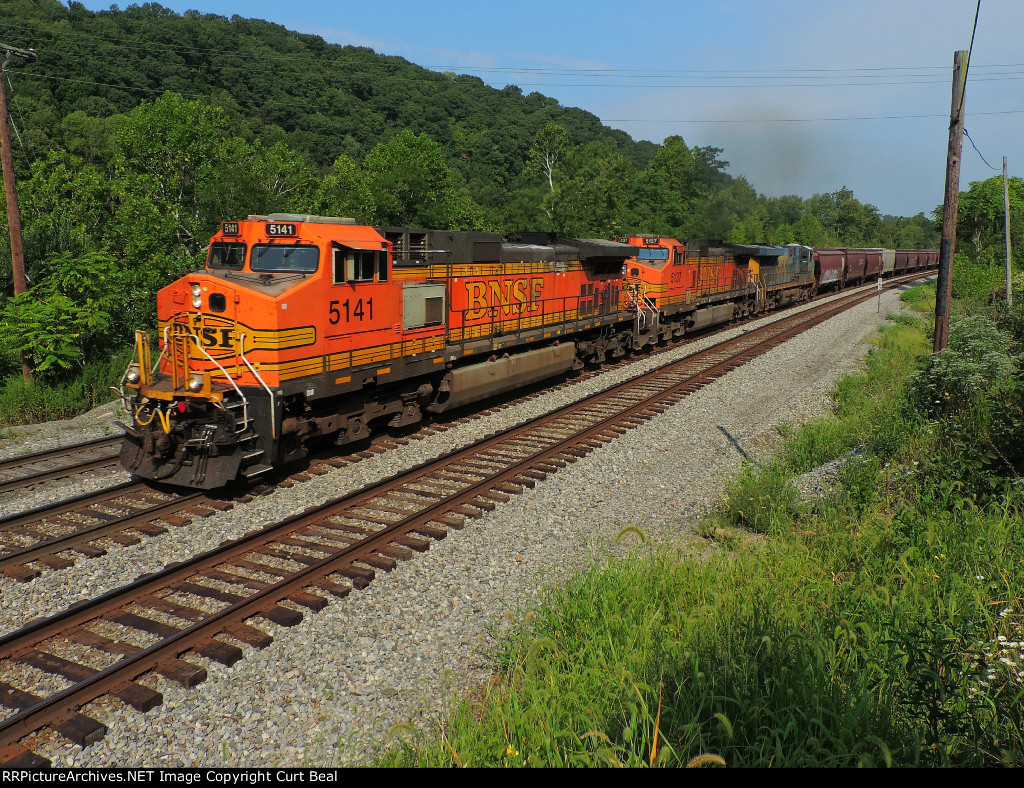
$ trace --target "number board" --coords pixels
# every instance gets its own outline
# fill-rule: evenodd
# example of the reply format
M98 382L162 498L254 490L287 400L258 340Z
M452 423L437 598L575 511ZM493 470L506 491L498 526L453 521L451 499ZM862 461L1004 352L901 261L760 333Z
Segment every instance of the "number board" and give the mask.
M643 239L643 243L646 245L659 245L659 238L655 237L648 237Z
M224 235L239 235L239 222L223 222L221 226L221 230Z
M266 234L271 237L292 236L297 235L297 225L293 223L268 223L266 226Z

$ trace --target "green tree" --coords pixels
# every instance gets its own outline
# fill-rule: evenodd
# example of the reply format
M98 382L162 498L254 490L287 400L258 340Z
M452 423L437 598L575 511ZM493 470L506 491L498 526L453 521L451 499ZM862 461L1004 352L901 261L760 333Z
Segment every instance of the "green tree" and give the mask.
M345 155L341 155L335 161L330 171L320 180L315 200L315 211L321 214L351 217L361 222L370 222L375 213L375 204L370 186L365 175L357 163Z
M305 157L281 142L266 148L257 141L250 153L251 166L244 171L248 174L249 188L248 193L239 194L235 198L244 208L244 213L298 212L303 213L311 211L317 190L317 180ZM232 215L242 216L242 210L230 215L226 210L222 215L224 219Z
M819 247L827 247L832 246L836 243L835 239L829 237L817 216L807 212L793 226L795 242L808 246Z
M976 260L985 256L994 260L1005 260L1005 227L1002 176L996 176L983 181L971 182L967 191L960 193L957 223L958 249L970 244L967 250ZM1010 209L1011 246L1016 265L1024 264L1024 182L1020 177L1008 178ZM942 205L936 209L936 218L941 221Z
M447 229L458 229L472 222L475 208L469 198L457 188L455 176L446 163L440 146L424 132L418 135L406 128L386 142L378 144L365 158L363 166L374 205L374 221L381 224L420 226Z
M114 170L119 193L118 217L121 247L130 259L155 261L173 251L178 260L198 262L199 255L221 218L226 195L235 179L236 166L250 153L241 141L229 137L222 110L168 92L151 104L145 102L126 116L119 129Z
M555 191L554 176L557 165L570 141L568 131L562 126L554 122L549 122L536 136L528 156L528 170L541 174L547 182L549 192Z
M43 274L39 264L50 256L63 253L80 254L105 249L109 243L109 235L114 218L114 203L113 186L103 170L77 156L60 151L53 151L32 165L30 178L20 184L22 218L26 257L31 277L38 280Z
M108 332L112 313L122 295L117 285L119 268L110 255L98 251L79 256L63 253L46 260L42 281L27 292L8 301L0 312L0 352L13 355L26 351L31 355L35 371L45 379L54 380L69 371L82 369L87 361L110 348Z
M631 213L632 187L637 175L636 169L622 154L611 152L602 142L594 142L568 150L559 169L561 186L545 199L555 230L569 236L612 237L630 231L637 224Z
M807 210L816 217L827 234L844 246L861 247L877 243L876 238L882 221L876 206L859 202L848 188L843 187L838 191L825 194L816 194L807 201Z

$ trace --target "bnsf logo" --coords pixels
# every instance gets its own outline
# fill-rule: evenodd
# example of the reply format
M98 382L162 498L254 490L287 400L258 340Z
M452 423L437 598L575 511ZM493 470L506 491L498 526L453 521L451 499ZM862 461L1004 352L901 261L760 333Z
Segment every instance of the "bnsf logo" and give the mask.
M540 309L539 301L542 295L544 283L543 278L523 278L487 282L481 281L468 281L466 285L468 299L467 320L477 320L487 315L489 310L500 308L504 316L515 315Z
M203 326L200 331L199 336L201 345L207 349L231 349L233 346L234 333L232 328L228 327Z

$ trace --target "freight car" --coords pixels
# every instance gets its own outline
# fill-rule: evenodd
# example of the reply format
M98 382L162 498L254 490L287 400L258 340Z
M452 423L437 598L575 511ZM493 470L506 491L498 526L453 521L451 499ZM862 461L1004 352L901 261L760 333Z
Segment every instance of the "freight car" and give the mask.
M153 364L148 336L137 334L136 358L125 374L122 393L131 420L121 452L122 465L138 476L201 489L217 488L238 477L254 477L279 464L301 458L315 441L343 444L363 439L376 427L414 424L427 412L438 413L625 353L644 329L637 311L622 307L622 265L636 248L615 242L522 234L510 243L491 233L431 231L397 227L373 228L344 219L281 214L224 223L211 242L205 269L176 281L157 293L160 356Z
M919 269L924 270L938 267L938 250L900 250L873 248L814 248L813 253L816 291L838 290L848 286L862 284L883 277L911 273Z

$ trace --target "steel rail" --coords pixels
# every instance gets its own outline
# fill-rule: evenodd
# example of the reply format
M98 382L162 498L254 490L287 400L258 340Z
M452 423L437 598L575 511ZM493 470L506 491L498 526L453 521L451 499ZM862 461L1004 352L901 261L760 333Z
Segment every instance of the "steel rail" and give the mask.
M0 638L0 659L18 658L52 636L71 632L138 597L142 591L149 595L250 551L254 546L272 544L277 535L367 503L400 482L403 487L437 474L439 468L454 466L513 441L523 432L540 429L577 412L595 411L624 392L672 375L673 370L704 361L712 363L625 406L572 434L548 444L438 500L351 545L338 548L324 558L152 645L0 722L0 746L8 746L45 725L66 722L84 704L132 680L203 641L223 632L227 626L270 612L293 593L324 580L344 566L369 558L371 553L403 535L423 531L430 522L441 522L454 508L467 506L484 508L477 499L503 483L524 487L523 473L539 465L553 469L578 456L579 444L593 448L594 436L607 439L654 415L688 392L784 342L788 338L819 323L853 305L874 297L870 293L850 296L744 334L724 344L740 347L736 355L721 358L723 347L712 348L614 386L596 397L561 408L503 433L372 485L356 494L337 499L143 579ZM491 464L499 462L493 455L486 460ZM426 530L436 538L437 527Z
M118 465L118 453L111 455L99 457L92 457L58 468L47 468L37 472L0 481L0 494L21 489L45 482L108 466ZM122 440L121 436L109 437L83 443L10 458L0 461L0 473L17 469L37 463L82 453L88 453L119 444Z
M82 527L70 533L47 538L34 544L14 549L0 554L0 573L7 573L14 568L69 550L73 550L91 541L147 523L164 515L171 514L183 508L200 504L205 496L203 492L193 492L163 503L158 503L141 511L136 511L116 520L96 523Z

